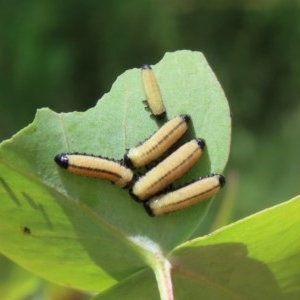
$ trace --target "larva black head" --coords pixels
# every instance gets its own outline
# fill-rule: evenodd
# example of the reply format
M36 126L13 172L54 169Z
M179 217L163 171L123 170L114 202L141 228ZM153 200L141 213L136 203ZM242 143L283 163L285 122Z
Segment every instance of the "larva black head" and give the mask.
M184 114L180 115L180 117L187 123L185 124L189 124L191 119L190 115Z
M143 66L142 64L142 69L145 70L150 69L151 70L152 69L150 65L148 64L144 64Z
M219 174L218 176L220 185L220 187L223 187L225 185L226 181L225 177L224 176Z
M196 139L197 143L202 150L205 148L206 144L204 139L198 138Z
M135 168L131 160L128 155L128 151L127 151L124 156L123 160L125 165L126 166L132 169L133 169Z
M60 166L66 169L67 169L69 165L69 161L67 156L65 155L67 154L59 154L54 157L54 161Z
M150 206L150 202L148 201L144 201L146 202L143 202L144 207L149 216L153 217L156 215L154 215Z
M159 120L161 120L165 118L166 116L166 111L163 112L159 114L154 115L153 113L153 117Z

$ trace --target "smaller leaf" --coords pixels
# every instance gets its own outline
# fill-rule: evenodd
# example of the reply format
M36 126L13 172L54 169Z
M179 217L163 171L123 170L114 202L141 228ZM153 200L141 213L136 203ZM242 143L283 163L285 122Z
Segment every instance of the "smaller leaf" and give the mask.
M210 235L187 242L172 251L171 256L175 265L173 275L176 299L184 299L198 297L208 299L291 299L292 295L300 298L300 241L299 237L300 219L300 196L287 202L268 209L223 228Z

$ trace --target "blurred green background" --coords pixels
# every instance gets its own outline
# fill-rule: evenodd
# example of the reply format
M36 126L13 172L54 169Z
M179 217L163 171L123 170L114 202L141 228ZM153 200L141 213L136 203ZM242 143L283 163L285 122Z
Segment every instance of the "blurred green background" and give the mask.
M0 140L6 139L32 121L37 108L49 107L57 112L82 111L94 106L97 100L108 91L118 75L130 68L139 67L144 63L155 64L162 58L165 52L186 49L202 51L219 79L230 103L233 119L232 151L226 173L228 180L227 187L213 204L210 212L200 231L206 234L224 198L234 202L230 221L236 220L265 208L287 200L299 193L300 144L299 140L300 118L300 1L279 0L233 1L161 0L138 0L84 1L30 0L26 1L10 0L0 0Z

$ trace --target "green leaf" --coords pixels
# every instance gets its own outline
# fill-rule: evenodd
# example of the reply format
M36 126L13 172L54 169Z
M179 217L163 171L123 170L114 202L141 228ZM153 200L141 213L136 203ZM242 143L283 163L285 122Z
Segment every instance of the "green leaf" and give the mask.
M300 206L300 196L280 205L265 210L221 229L209 235L184 243L172 251L168 256L173 266L172 278L175 296L176 300L185 299L249 299L292 300L300 299L300 241L299 236L300 220L299 216ZM119 284L112 289L94 298L94 300L115 299L159 299L155 286L154 276L148 272L144 271Z
M300 241L299 237L300 219L299 215L300 207L300 196L287 202L268 209L223 228L208 236L185 243L174 250L171 255L179 267L174 270L174 278L175 294L180 294L180 287L184 286L194 294L206 299L258 299L283 299L300 299Z
M200 223L208 206L208 202L204 202L192 208L157 218L151 218L145 212L142 206L131 199L128 192L106 181L73 175L58 167L53 161L54 155L64 152L86 152L118 159L122 158L126 148L134 146L152 134L161 124L151 119L142 102L145 98L142 86L140 69L132 69L119 76L110 92L104 95L94 108L82 113L78 112L57 114L47 108L39 110L33 123L8 140L3 142L0 147L0 195L1 199L0 214L0 251L19 264L42 277L57 283L86 290L102 291L142 270L147 264L139 251L132 242L132 237L143 236L157 244L166 253L187 239ZM192 115L193 126L181 141L186 141L194 137L203 137L207 142L206 152L196 165L180 182L185 182L203 175L216 172L221 173L227 161L230 144L231 122L229 108L224 94L214 74L201 53L187 51L166 54L162 61L153 67L159 83L169 119L183 113Z
M15 300L24 299L35 293L40 286L40 279L34 276L25 270L21 268L0 254L0 299L11 300Z

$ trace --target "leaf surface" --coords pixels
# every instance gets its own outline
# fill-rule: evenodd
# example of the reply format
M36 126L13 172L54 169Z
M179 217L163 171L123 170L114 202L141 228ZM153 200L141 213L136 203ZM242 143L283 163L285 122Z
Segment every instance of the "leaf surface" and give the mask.
M3 142L0 147L0 251L19 264L42 277L60 284L87 290L102 291L133 274L145 268L145 264L130 241L129 237L144 236L153 241L166 253L187 239L201 221L208 206L208 201L191 208L161 217L153 218L147 216L142 206L131 199L127 191L104 180L76 176L57 166L53 160L55 155L64 152L85 152L117 159L122 159L126 148L133 147L156 131L162 124L151 119L142 102L145 98L141 80L140 69L132 69L119 76L111 90L100 99L96 106L84 112L62 113L58 114L46 108L39 110L33 122L10 139ZM161 61L153 67L159 83L169 119L180 114L190 114L192 118L192 126L181 142L187 141L195 137L205 138L207 146L205 154L187 175L180 179L181 183L211 173L222 173L228 158L230 144L231 124L229 108L224 94L214 74L201 53L188 51L179 51L174 53L167 53Z
M300 241L299 236L300 220L299 216L300 204L300 196L287 202L268 209L223 228L211 235L185 243L173 251L172 256L178 257L178 265L182 265L174 275L174 285L179 293L181 285L176 282L188 280L194 293L213 295L220 299L234 298L239 299L258 299L263 295L263 299L293 299L296 295L300 296ZM185 269L189 274L185 277ZM215 291L211 294L211 290Z

